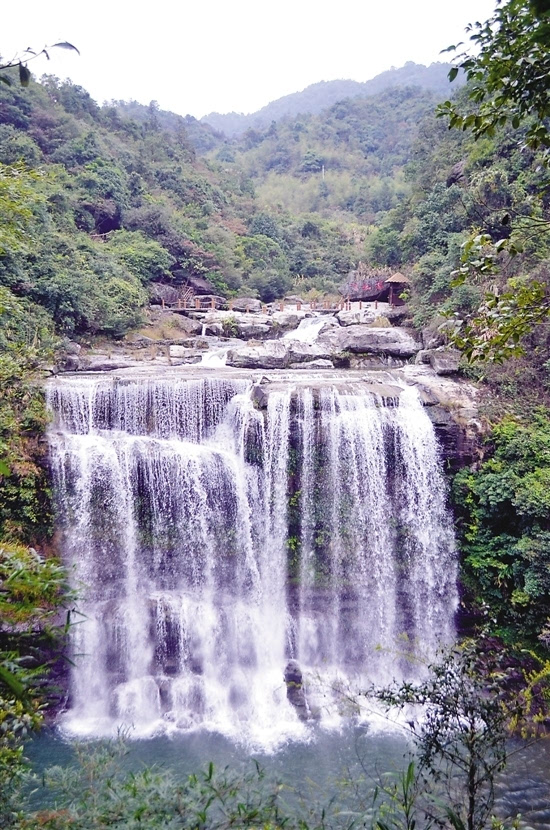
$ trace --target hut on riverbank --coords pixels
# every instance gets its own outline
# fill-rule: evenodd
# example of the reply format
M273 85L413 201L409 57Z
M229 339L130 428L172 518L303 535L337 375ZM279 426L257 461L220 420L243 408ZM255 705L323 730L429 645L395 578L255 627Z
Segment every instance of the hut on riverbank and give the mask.
M405 304L405 301L402 297L403 293L410 287L411 283L409 278L399 272L397 272L384 281L389 288L389 296L388 300L391 306L401 306Z

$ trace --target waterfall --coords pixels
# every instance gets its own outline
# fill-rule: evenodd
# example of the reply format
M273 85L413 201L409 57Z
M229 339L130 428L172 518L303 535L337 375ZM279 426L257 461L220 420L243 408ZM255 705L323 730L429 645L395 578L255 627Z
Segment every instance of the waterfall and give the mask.
M339 703L334 688L343 681L363 684L415 677L417 663L406 661L406 653L431 659L440 644L451 641L457 600L455 551L436 439L431 424L412 387L390 401L375 396L360 382L305 380L266 384L267 407L257 408L251 379L228 376L223 379L172 374L160 379L78 377L53 380L46 393L52 416L49 438L56 507L64 554L80 596L81 622L74 626L70 706L62 721L70 732L86 735L110 734L119 725L133 726L137 735L205 728L264 747L307 734L308 725L289 700L283 674L289 659L297 660L304 675L310 716L332 724Z

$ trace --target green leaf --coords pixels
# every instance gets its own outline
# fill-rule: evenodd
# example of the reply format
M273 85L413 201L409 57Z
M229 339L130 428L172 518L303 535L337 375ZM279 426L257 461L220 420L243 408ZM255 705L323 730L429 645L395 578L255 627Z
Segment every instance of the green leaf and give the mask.
M80 53L77 47L70 43L65 41L66 42L60 42L53 44L53 47L76 51L80 56Z
M8 465L4 461L0 459L0 476L9 476L10 474L10 469Z
M449 81L452 82L457 76L459 71L458 67L452 67L448 74Z
M25 697L25 688L22 683L18 680L14 674L2 666L0 666L0 681L4 683L13 693L17 699L21 699Z

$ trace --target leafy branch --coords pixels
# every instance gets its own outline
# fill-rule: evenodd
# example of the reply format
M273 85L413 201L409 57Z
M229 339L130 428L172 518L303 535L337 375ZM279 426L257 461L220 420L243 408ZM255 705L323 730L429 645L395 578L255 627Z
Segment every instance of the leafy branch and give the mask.
M28 87L31 77L31 73L28 67L28 63L41 56L45 56L47 60L50 60L49 50L57 48L74 51L80 54L78 48L66 41L62 41L46 47L37 52L29 47L6 63L0 63L0 82L10 86L12 81L9 75L5 74L5 70L16 68L19 74L19 81L22 86Z

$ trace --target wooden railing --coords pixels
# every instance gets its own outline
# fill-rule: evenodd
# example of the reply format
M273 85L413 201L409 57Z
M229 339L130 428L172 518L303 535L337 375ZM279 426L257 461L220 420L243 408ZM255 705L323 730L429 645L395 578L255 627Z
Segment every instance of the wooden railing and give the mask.
M271 310L282 311L290 307L298 310L327 311L351 310L352 305L349 297L335 303L327 300L319 301L312 301L308 303L286 303L282 301L271 304ZM170 303L162 301L162 307L177 310L213 310L217 308L216 297L207 299L195 294L192 289L188 289L177 301ZM227 307L231 312L234 308L234 300L228 300ZM261 313L268 314L268 308L266 304L262 304ZM365 306L365 301L358 301L359 311ZM252 312L251 306L246 306L244 310L248 313ZM378 305L378 301L374 301L375 309Z

